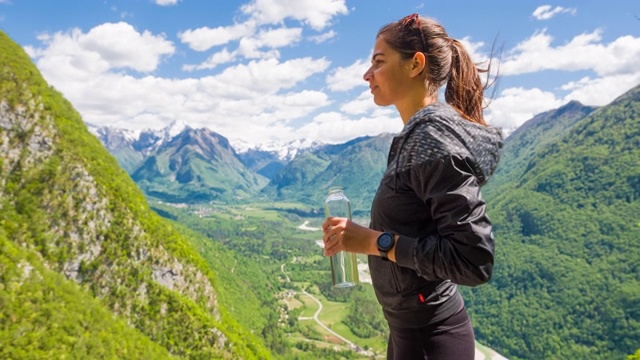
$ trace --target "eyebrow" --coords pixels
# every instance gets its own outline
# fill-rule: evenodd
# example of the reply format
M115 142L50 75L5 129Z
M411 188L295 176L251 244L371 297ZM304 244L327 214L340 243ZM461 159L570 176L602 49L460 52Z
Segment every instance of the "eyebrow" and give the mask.
M376 52L378 53L374 53L371 58L371 61L374 61L377 56L380 56L378 55L384 56L384 53L382 52Z

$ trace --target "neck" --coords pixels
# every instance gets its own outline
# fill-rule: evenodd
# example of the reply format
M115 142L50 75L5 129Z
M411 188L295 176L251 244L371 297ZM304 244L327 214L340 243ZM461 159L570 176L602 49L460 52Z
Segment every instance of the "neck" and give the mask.
M397 109L405 126L413 115L418 111L423 108L436 102L437 100L437 93L436 95L428 96L422 98L414 99L408 99L411 100L403 104L396 104L396 109Z

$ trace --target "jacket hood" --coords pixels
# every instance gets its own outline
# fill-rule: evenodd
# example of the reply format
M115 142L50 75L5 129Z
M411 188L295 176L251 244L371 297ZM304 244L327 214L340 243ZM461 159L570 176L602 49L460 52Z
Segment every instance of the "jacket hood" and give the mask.
M501 129L493 126L474 123L462 118L457 111L448 104L439 101L420 110L412 116L399 135L406 138L418 128L429 123L435 128L437 133L447 133L450 138L445 141L462 153L466 153L480 185L484 185L496 170L501 155L503 143L503 137Z

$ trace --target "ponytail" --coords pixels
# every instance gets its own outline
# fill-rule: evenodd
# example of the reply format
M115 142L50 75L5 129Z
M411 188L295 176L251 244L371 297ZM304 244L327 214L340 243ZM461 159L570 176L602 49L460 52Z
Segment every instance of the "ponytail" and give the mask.
M484 87L480 78L480 73L488 72L488 70L477 68L470 56L462 44L457 39L452 39L451 46L452 55L451 69L445 92L445 100L467 120L484 125L486 125L483 115Z

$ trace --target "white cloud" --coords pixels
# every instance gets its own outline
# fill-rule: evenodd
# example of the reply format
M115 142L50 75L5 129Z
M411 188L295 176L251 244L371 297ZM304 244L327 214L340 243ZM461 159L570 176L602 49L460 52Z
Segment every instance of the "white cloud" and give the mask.
M354 115L364 114L377 108L377 106L373 101L373 97L368 89L362 92L357 98L346 103L341 106L339 109L347 114Z
M577 100L586 105L602 106L608 104L624 93L640 83L640 71L634 74L628 75L617 75L609 76L593 79L586 77L576 81L569 82L562 87L563 90L570 90L570 93L565 97L566 103L570 100Z
M142 77L121 71L125 67L147 72L155 69L162 55L173 53L173 47L163 36L136 32L129 25L120 23L97 27L84 34L78 28L68 32L42 36L43 48L26 47L47 81L71 101L87 122L131 129L158 128L176 120L184 121L194 127L207 127L229 138L241 138L254 143L274 139L291 140L299 137L292 122L306 117L331 104L328 95L319 90L291 90L311 76L326 71L330 64L330 60L306 57L280 61L275 58L256 60L226 68L216 75L198 78L170 79L147 75ZM228 60L234 56L228 49L209 59L212 64ZM275 46L279 43L271 39L268 32L263 32L262 43ZM111 44L108 35L120 40L123 44Z
M280 52L275 49L265 50L267 51L260 50L260 44L256 38L244 38L240 40L236 53L248 59L268 59L272 58L277 59L280 57Z
M154 0L154 1L157 5L164 6L170 6L175 5L181 0Z
M315 43L320 44L325 42L335 37L336 36L336 32L332 30L329 31L322 34L308 37L309 40Z
M302 28L289 28L284 27L276 29L262 30L255 35L256 41L258 47L278 48L292 45L301 40Z
M330 25L331 21L334 17L348 12L343 0L329 0L325 1L305 0L300 0L293 2L285 0L255 0L241 7L241 12L249 17L243 22L228 26L220 26L215 28L203 27L188 30L178 33L181 42L186 44L194 51L206 51L215 46L227 45L234 41L238 42L237 48L231 52L226 49L209 57L206 61L198 65L186 65L182 68L188 71L199 69L211 69L222 63L235 60L238 55L250 59L259 59L280 58L280 52L276 49L288 46L293 46L302 40L302 33L303 29L299 27L291 28L284 26L284 20L289 19L294 19L319 31ZM331 30L322 34L309 37L310 41L321 43L335 36L335 32ZM282 25L277 28L264 28L275 24Z
M543 5L536 8L532 15L538 20L546 20L550 19L556 15L562 13L569 13L573 15L577 12L575 8L564 8L560 6L556 6L554 9L551 5Z
M253 0L252 2L241 7L241 11L255 19L261 24L275 24L282 23L285 19L290 18L298 20L308 25L312 28L319 31L323 29L329 25L333 17L339 15L346 15L348 11L344 0L298 0L294 1L284 0Z
M350 90L359 86L364 86L368 84L363 79L363 75L369 66L365 60L360 59L351 65L346 67L339 67L332 71L330 75L327 76L326 81L329 88L333 91L345 91Z
M566 101L557 98L553 93L536 88L528 89L519 87L515 88L508 88L501 92L499 96L490 103L490 107L486 112L486 120L493 125L504 129L506 133L510 133L525 122L538 114L564 105Z
M602 42L601 30L581 34L558 46L552 46L553 37L544 30L536 33L510 50L501 65L501 76L511 76L548 70L570 72L585 71L593 73L577 81L571 81L561 87L567 94L559 101L560 95L551 98L552 93L538 90L509 89L503 92L504 97L495 100L492 105L495 120L507 128L512 128L521 124L521 120L541 112L554 108L571 100L577 100L586 105L602 106L607 104L640 82L640 43L640 38L629 35L622 36L609 43ZM537 105L529 110L530 103ZM524 109L519 107L518 103L525 105Z
M489 60L488 56L485 52L480 50L485 46L485 43L480 41L481 42L473 42L470 37L465 37L459 40L463 45L469 54L472 60L476 63L483 63Z
M117 23L106 23L93 28L86 35L79 38L78 43L83 50L97 53L102 59L108 62L110 67L115 68L123 68L127 67L142 72L149 72L156 69L160 61L161 56L173 54L175 50L173 44L169 41L165 39L163 35L154 35L147 31L140 33L135 30L130 24L123 22Z
M503 76L517 75L545 70L555 70L572 71L591 70L601 76L625 74L637 74L640 70L640 44L640 38L629 35L621 37L608 44L602 43L601 30L579 35L562 45L552 46L553 37L543 29L519 44L507 53L501 65L501 72Z
M154 35L147 31L140 33L127 23L106 23L95 27L85 34L78 29L74 29L68 32L59 32L52 35L42 35L38 38L45 43L46 47L42 49L31 47L26 47L27 52L33 57L37 59L38 66L41 71L49 74L51 80L56 82L77 81L83 81L94 76L115 69L130 69L140 72L147 73L156 70L163 56L173 55L175 49L172 43L165 39L163 35Z
M520 87L504 89L496 99L490 103L490 107L485 113L487 121L493 125L503 128L505 134L509 134L536 115L560 107L573 100L577 100L585 105L596 106L603 106L608 104L624 93L640 83L640 73L632 76L622 75L611 76L593 79L586 77L578 81L573 81L562 86L562 90L569 91L567 95L561 98L551 92L541 90L537 88L527 89Z
M187 30L178 34L178 36L182 42L187 44L192 49L196 51L205 51L215 46L224 45L232 41L238 40L245 36L249 36L255 31L255 27L253 23L247 22L248 23L236 24L229 26L222 26L214 28L203 27L192 30Z
M261 29L256 35L249 37L244 37L240 40L235 54L243 56L249 59L259 59L280 58L280 53L276 48L295 45L301 38L302 28L279 28L277 29ZM268 50L263 50L265 48Z
M363 117L356 119L349 118L338 112L328 112L317 115L312 121L296 130L298 138L312 139L325 142L336 143L346 142L357 137L370 135L375 136L385 132L392 133L397 133L401 131L403 126L402 121L395 111L385 109L378 112L374 112L368 116Z
M198 65L183 65L182 69L189 72L194 70L213 69L219 65L231 62L235 60L236 56L236 52L229 52L227 48L225 48L221 51L213 54L204 62Z
M187 65L182 68L188 71L199 69L210 69L224 63L233 61L239 56L249 59L259 59L280 58L280 53L275 49L287 46L293 46L302 39L302 28L291 28L283 27L272 29L267 28L257 29L249 23L237 24L232 27L220 27L215 29L203 28L188 31L178 34L182 41L197 51L205 51L216 45L226 44L239 39L237 49L231 52L226 48L220 52L213 54L204 62L198 65Z
M319 91L303 90L305 91L273 95L262 98L266 111L262 111L259 115L269 117L271 123L283 122L287 123L290 121L304 116L319 108L325 107L330 103L327 94Z
M246 89L258 94L273 93L283 89L291 88L301 81L314 74L324 72L330 63L327 59L314 59L307 57L308 58L293 59L281 63L276 59L269 59L261 61L252 61L247 64L240 64L234 67L225 69L220 75L216 76L217 80L224 84L221 90L237 88Z

